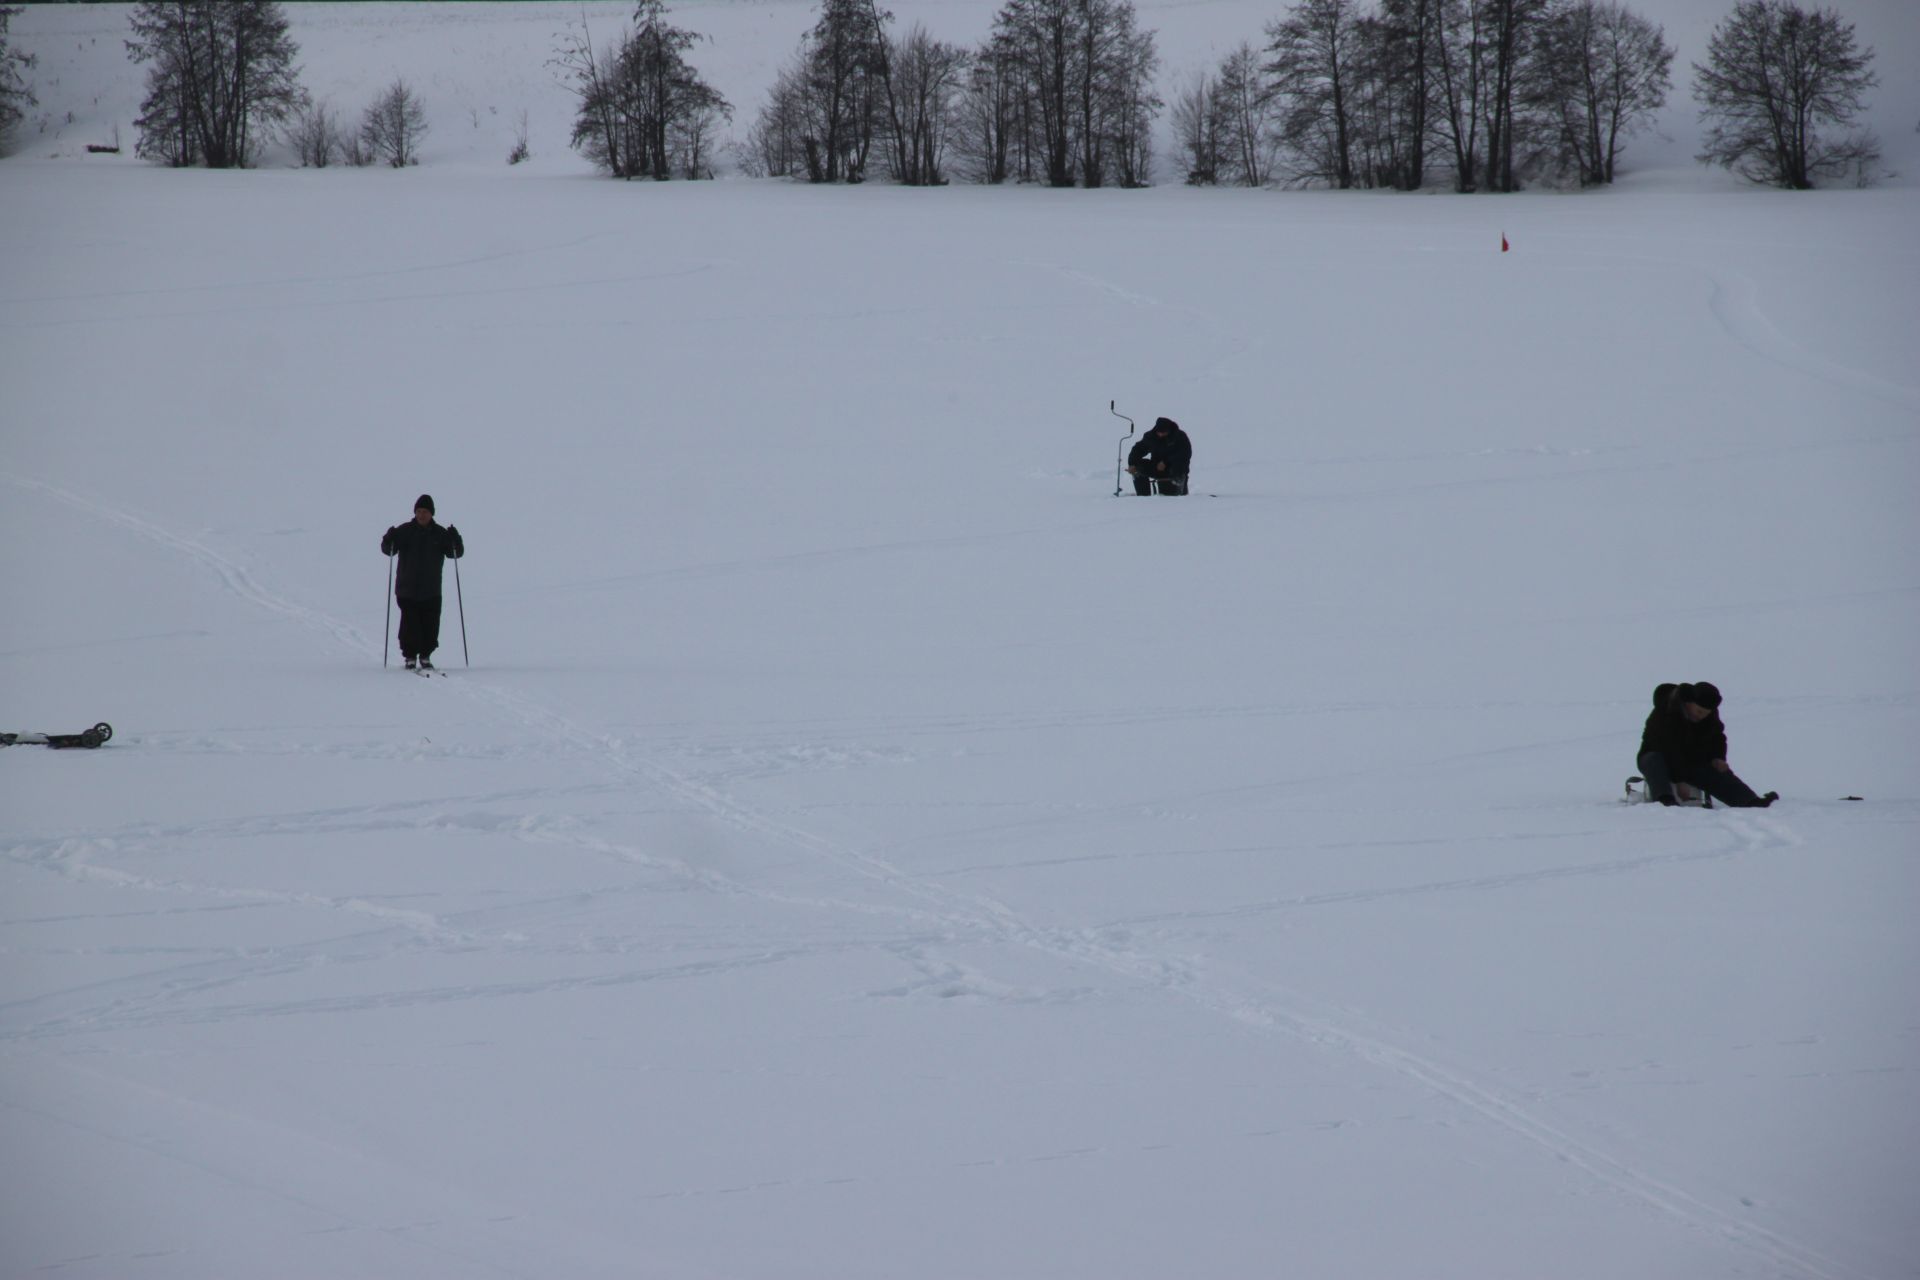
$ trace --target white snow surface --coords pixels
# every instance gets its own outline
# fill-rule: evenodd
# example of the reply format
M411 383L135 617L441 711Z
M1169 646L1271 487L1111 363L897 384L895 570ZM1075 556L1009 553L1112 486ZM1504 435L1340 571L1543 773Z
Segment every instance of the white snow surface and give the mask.
M544 63L570 5L292 6L307 84L352 110L398 72L424 90L434 129L417 170L177 172L83 150L138 107L121 6L31 9L15 20L43 106L0 175L0 715L6 729L117 728L101 751L0 750L0 1275L76 1277L1098 1277L1821 1278L1920 1276L1919 843L1920 188L1762 192L1678 159L1596 193L1477 197L1149 189L1141 192L605 182L563 149L568 99ZM1724 689L1735 769L1786 799L1765 812L1621 804L1653 685L1702 678ZM469 543L432 680L381 667L387 566L376 543L425 490ZM710 24L741 128L810 10L764 0L682 8ZM1142 423L1172 415L1196 440L1196 496L1116 499L1113 401ZM1172 54L1224 46L1273 16L1252 5L1141 6ZM990 3L895 6L956 41L985 32ZM1859 3L1864 37L1911 52L1910 6ZM503 163L524 106L536 158Z

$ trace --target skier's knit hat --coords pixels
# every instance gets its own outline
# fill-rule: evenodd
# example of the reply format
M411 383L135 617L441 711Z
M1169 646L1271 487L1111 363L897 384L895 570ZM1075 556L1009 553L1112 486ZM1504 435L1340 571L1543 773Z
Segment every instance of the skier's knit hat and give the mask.
M432 515L435 511L435 505L431 496L427 494L421 494L414 505L415 510L425 509Z
M1688 692L1684 699L1709 710L1717 709L1722 701L1722 695L1714 684L1707 682L1698 682L1687 686Z
M1163 416L1158 418L1154 425L1153 430L1157 431L1170 429L1174 430L1178 430L1178 424L1169 418Z

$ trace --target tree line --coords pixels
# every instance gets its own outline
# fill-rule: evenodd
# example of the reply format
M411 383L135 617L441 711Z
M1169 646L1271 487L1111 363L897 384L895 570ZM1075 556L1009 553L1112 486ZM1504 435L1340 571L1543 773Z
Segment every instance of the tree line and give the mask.
M1670 92L1673 50L1658 25L1614 0L1300 0L1267 28L1263 45L1245 42L1183 92L1174 109L1175 132L1191 182L1263 185L1271 181L1415 190L1442 176L1455 191L1514 192L1530 180L1553 179L1593 186L1613 182L1626 141L1650 124ZM1836 137L1821 130L1851 125L1875 80L1850 25L1831 10L1806 10L1789 0L1743 0L1713 33L1705 64L1694 64L1694 94L1708 129L1700 161L1729 167L1756 181L1804 189L1821 177L1865 176L1879 153L1871 134L1855 130Z
M1270 23L1175 93L1170 122L1188 183L1418 189L1442 181L1458 192L1509 192L1536 181L1611 183L1628 140L1649 126L1671 92L1673 51L1661 27L1617 0L1296 0ZM781 69L734 154L748 174L853 184L878 176L906 185L1022 182L1062 187L1145 186L1154 180L1153 126L1167 105L1156 91L1156 33L1141 28L1133 0L1006 0L978 48L944 42L918 26L899 33L878 0L819 0L816 20ZM397 79L350 129L300 87L288 21L277 0L146 0L131 7L129 58L148 68L137 152L160 163L225 168L253 164L266 137L283 139L305 163L415 163L427 120L416 94ZM1691 71L1704 132L1700 159L1765 184L1801 189L1835 179L1867 180L1879 156L1877 140L1855 124L1877 79L1849 21L1792 0L1738 0ZM624 28L599 41L581 20L553 59L577 100L571 144L603 171L619 178L709 178L732 105L701 76L690 57L704 37L673 25L666 0L638 0ZM0 139L34 102L25 74L33 60L9 47L8 22L19 10L0 5ZM511 161L528 155L525 115Z
M936 39L920 27L890 35L891 16L872 0L821 0L820 17L783 69L740 150L748 172L825 182L865 180L876 157L889 179L908 185L940 185L956 173L979 183L1038 182L1057 187L1144 186L1152 181L1152 123L1164 105L1152 88L1159 62L1154 32L1140 30L1132 0L1010 0L995 16L992 34L981 48L970 50Z
M26 109L37 103L26 78L26 73L34 64L33 57L12 47L9 31L11 19L21 11L18 6L0 6L0 144L4 144L26 113Z

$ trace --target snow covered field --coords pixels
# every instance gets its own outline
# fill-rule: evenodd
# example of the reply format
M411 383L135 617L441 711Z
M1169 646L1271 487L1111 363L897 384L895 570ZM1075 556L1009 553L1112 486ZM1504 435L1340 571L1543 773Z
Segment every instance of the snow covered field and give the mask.
M561 149L567 99L538 63L561 6L290 6L310 85L353 108L399 71L424 89L435 123L418 170L171 172L82 150L139 99L110 6L30 11L14 21L56 128L0 168L0 727L71 732L106 718L118 735L100 752L0 751L0 1275L82 1277L1179 1277L1894 1277L1920 1275L1920 840L1920 516L1920 188L1773 194L1686 165L1649 165L1607 193L1476 198L1268 192L816 189L779 183L612 184ZM1619 804L1654 683L1719 682L1736 770L1787 799L1764 813ZM423 490L465 535L469 669L450 599L437 680L381 668L387 566L376 544ZM1113 401L1193 434L1199 497L1115 499ZM734 40L722 84L747 118L808 10L765 0L697 10ZM1258 34L1261 9L1142 6L1165 48ZM992 6L950 3L941 36L973 40ZM535 120L533 163L503 164L519 109Z

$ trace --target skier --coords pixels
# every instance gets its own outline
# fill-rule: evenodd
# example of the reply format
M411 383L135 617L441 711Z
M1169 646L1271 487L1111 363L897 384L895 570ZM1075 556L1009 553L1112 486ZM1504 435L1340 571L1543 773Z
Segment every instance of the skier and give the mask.
M1177 423L1167 417L1159 417L1151 430L1136 443L1128 455L1126 471L1133 476L1136 495L1144 496L1157 492L1162 495L1177 496L1186 494L1192 455L1191 441Z
M389 528L380 542L383 554L398 557L394 592L401 616L398 632L399 645L408 670L433 670L431 655L438 646L444 560L464 556L464 544L457 527L435 524L435 506L431 495L423 494L416 500L413 521Z
M1676 803L1675 787L1698 788L1729 807L1766 807L1779 797L1775 791L1760 797L1728 766L1726 732L1717 710L1722 700L1719 689L1709 682L1686 684L1663 683L1654 690L1653 709L1646 721L1637 762L1651 798L1668 807Z

